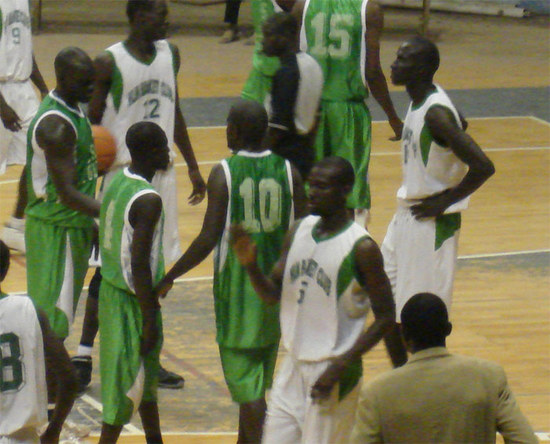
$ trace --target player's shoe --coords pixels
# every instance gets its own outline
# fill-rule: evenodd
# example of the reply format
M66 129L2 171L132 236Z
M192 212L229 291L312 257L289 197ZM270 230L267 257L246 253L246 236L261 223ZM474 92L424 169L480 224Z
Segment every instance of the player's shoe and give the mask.
M240 33L238 29L234 28L228 28L224 33L221 38L220 37L219 43L225 44L230 43L236 41L240 39Z
M79 443L81 444L89 441L83 441L83 439L89 436L92 430L87 425L75 423L67 419L63 425L59 440L60 444L75 444Z
M2 233L2 239L7 246L12 250L16 250L24 254L26 253L24 232L25 228L24 223L18 227L14 226L8 222L4 227Z
M183 377L173 372L167 370L161 366L160 366L159 370L159 374L158 387L168 389L180 389L184 387L185 381Z
M86 390L89 385L91 381L92 367L92 360L91 356L74 356L71 360L76 370L78 382L78 393L81 394Z

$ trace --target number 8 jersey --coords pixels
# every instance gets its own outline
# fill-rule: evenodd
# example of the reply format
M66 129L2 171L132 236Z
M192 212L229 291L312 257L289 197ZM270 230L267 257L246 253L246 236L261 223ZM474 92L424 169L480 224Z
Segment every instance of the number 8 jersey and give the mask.
M170 44L165 40L155 41L155 55L147 64L137 59L126 49L124 42L120 42L113 45L106 50L112 57L115 63L110 90L107 99L106 107L102 121L102 125L109 129L117 143L117 151L114 167L127 165L132 161L125 140L127 131L132 124L142 121L153 121L165 131L172 160L175 155L172 150L175 120L176 78L173 53Z
M44 347L41 329L34 305L28 297L0 294L0 437L27 430L31 436L47 421L47 396L45 374Z

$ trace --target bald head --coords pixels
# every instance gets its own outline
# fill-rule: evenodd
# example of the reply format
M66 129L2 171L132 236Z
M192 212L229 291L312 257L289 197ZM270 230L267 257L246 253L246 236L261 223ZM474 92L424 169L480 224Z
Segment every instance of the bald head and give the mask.
M413 50L415 59L417 60L418 65L424 67L426 73L431 79L439 67L440 61L440 57L438 48L433 42L426 38L421 36L416 36L407 41L407 43Z
M159 125L153 122L147 121L142 121L132 125L129 129L126 135L126 143L130 152L133 164L148 166L155 170L165 170L168 166L170 158L167 138L165 133Z
M355 179L355 174L352 166L349 161L339 156L330 156L324 158L316 163L313 167L320 169L330 169L332 178L338 185L351 189L353 186Z
M245 147L248 149L261 149L261 143L267 128L268 117L265 108L257 102L248 100L240 100L231 107L227 120L228 126L228 142L231 149L237 150Z
M56 57L54 63L55 73L58 80L62 77L67 76L72 70L92 67L93 63L88 54L78 47L66 47L59 52Z
M92 60L82 49L75 47L67 47L60 51L56 57L54 63L57 83L56 87L56 91L69 105L74 106L78 103L86 103L90 100L93 89L94 74L94 68Z

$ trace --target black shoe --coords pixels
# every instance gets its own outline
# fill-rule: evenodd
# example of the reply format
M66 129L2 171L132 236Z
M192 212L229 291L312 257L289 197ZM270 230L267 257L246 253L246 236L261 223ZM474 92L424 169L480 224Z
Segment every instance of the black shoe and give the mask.
M78 393L81 394L86 390L89 385L91 381L92 367L92 360L91 356L74 356L71 360L76 370L78 382Z
M171 372L160 366L159 370L159 374L158 387L168 389L180 389L184 387L185 379L173 372Z

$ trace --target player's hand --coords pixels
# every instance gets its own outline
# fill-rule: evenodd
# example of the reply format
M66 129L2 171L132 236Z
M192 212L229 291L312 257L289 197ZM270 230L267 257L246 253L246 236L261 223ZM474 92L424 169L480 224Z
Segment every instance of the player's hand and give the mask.
M145 356L151 352L157 344L159 332L156 320L156 311L155 314L152 314L143 321L143 334L141 342L141 347L140 352L142 356Z
M196 205L200 203L204 199L206 192L206 185L199 170L198 169L194 170L189 169L189 177L193 186L193 190L191 194L188 198L189 205Z
M403 124L401 120L398 118L394 118L396 119L391 119L390 118L389 123L395 135L389 139L392 141L397 141L401 139L402 135L403 128Z
M232 246L239 261L244 268L256 264L256 246L245 229L240 225L232 225L230 229Z
M17 132L22 128L20 119L16 112L3 100L0 104L0 117L5 128L12 132Z
M346 369L346 365L341 358L336 358L322 374L311 388L310 396L314 402L320 402L329 398L332 391L335 385L339 380L343 371Z
M157 298L164 299L167 295L168 292L172 289L173 285L173 281L172 281L168 279L162 279L156 287L155 286L154 293L156 294Z
M411 207L411 211L413 215L416 219L421 219L425 218L436 217L443 214L448 207L451 203L448 198L449 194L449 189L420 200L418 204L416 204Z

